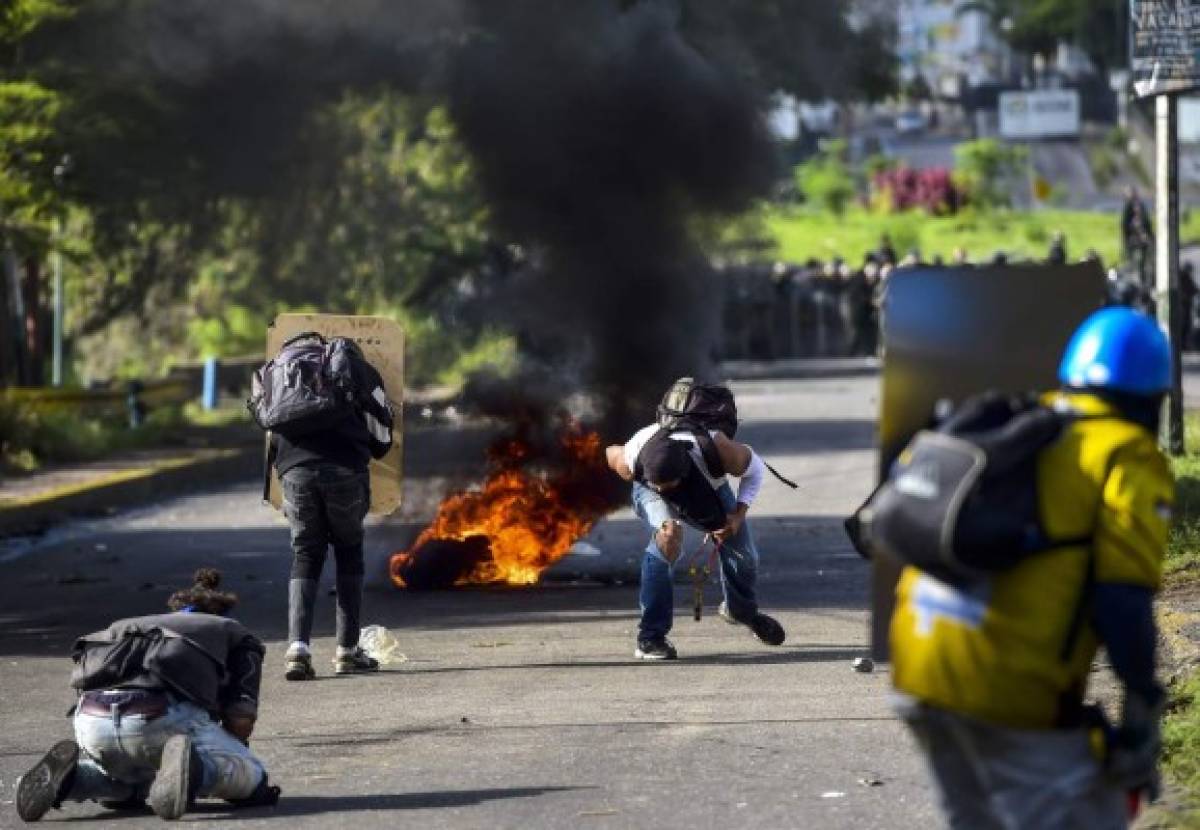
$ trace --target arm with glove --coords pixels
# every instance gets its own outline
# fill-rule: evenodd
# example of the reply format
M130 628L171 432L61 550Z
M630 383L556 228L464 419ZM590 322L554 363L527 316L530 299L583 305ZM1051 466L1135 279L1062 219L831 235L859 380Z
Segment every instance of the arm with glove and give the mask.
M1105 762L1106 772L1116 785L1129 792L1144 793L1152 802L1159 796L1158 760L1161 749L1161 719L1166 695L1155 679L1155 650L1157 634L1153 616L1152 590L1140 586L1124 584L1097 584L1092 623L1108 653L1112 667L1124 687L1121 721L1110 735Z
M1162 563L1174 499L1174 484L1170 469L1151 435L1144 440L1118 451L1104 483L1101 508L1095 540L1096 576L1091 622L1124 689L1121 721L1110 736L1105 768L1112 781L1130 793L1142 793L1154 801L1159 791L1158 761L1161 749L1161 721L1166 695L1155 678L1157 633L1153 610L1153 597L1161 585Z

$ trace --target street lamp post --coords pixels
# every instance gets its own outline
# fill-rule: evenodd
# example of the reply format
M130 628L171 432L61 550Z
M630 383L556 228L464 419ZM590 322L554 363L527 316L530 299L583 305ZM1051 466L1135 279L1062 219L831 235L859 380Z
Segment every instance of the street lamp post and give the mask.
M52 336L52 385L59 388L63 382L63 353L65 302L65 293L63 275L63 259L61 249L64 224L61 215L55 220L53 263L53 313ZM72 161L70 155L64 155L52 172L56 189L61 193L65 177L70 172Z
M52 386L61 387L63 380L63 335L64 313L64 294L62 260L62 253L57 247L62 235L62 219L55 219L55 232L56 248L53 254L53 300L52 353Z

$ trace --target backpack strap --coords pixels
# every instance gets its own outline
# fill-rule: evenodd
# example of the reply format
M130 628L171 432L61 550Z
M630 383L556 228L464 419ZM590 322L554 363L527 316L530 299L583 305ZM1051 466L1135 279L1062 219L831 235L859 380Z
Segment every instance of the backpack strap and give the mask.
M1088 543L1086 557L1086 568L1084 580L1059 656L1061 661L1066 662L1069 658L1082 631L1087 610L1090 606L1096 580L1096 568L1094 546Z
M726 475L725 467L717 449L716 444L709 431L690 421L684 421L677 428L682 431L687 431L695 436L708 469L717 477ZM781 474L763 458L764 466L781 482L793 489L798 489L798 485Z
M695 438L706 466L714 478L720 478L726 475L726 469L717 449L716 444L708 430L693 420L685 419L678 422L672 431L688 432Z
M325 337L315 331L306 331L297 334L284 341L280 346L280 350L294 343L308 339L315 339L324 345L328 343Z
M1086 544L1086 568L1084 581L1069 624L1067 634L1060 652L1060 659L1064 662L1068 660L1082 631L1086 614L1091 604L1096 582L1096 558L1093 535L1065 540L1055 545ZM1115 464L1116 449L1114 449L1107 460L1105 472L1101 481L1099 510L1103 503L1104 491Z
M632 471L633 472L634 480L640 483L645 483L644 468L641 458L641 452L639 451L638 456L634 463ZM643 446L654 440L665 431L661 428L648 438Z
M794 482L786 478L782 475L770 464L763 458L763 464L779 481L793 489L798 489L798 485Z

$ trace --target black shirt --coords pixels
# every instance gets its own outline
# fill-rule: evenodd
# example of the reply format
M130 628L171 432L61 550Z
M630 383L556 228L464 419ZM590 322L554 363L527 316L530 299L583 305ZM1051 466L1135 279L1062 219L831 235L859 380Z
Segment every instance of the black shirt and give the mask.
M348 410L345 417L333 428L303 435L290 440L280 435L272 436L276 444L275 469L280 478L292 467L322 463L329 463L357 471L366 471L371 457L367 428L358 414Z

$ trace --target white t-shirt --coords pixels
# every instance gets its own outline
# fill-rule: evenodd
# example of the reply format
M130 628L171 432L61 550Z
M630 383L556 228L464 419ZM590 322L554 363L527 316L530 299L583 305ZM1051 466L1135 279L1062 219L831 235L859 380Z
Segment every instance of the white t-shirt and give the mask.
M670 438L674 440L686 442L690 444L688 451L691 456L714 489L718 489L726 483L726 476L717 477L712 475L704 459L702 451L696 438L692 433L685 431L671 433ZM631 471L634 470L638 456L648 441L660 428L657 424L653 424L637 431L624 446L624 454L625 462ZM717 430L710 430L710 435L716 436Z

